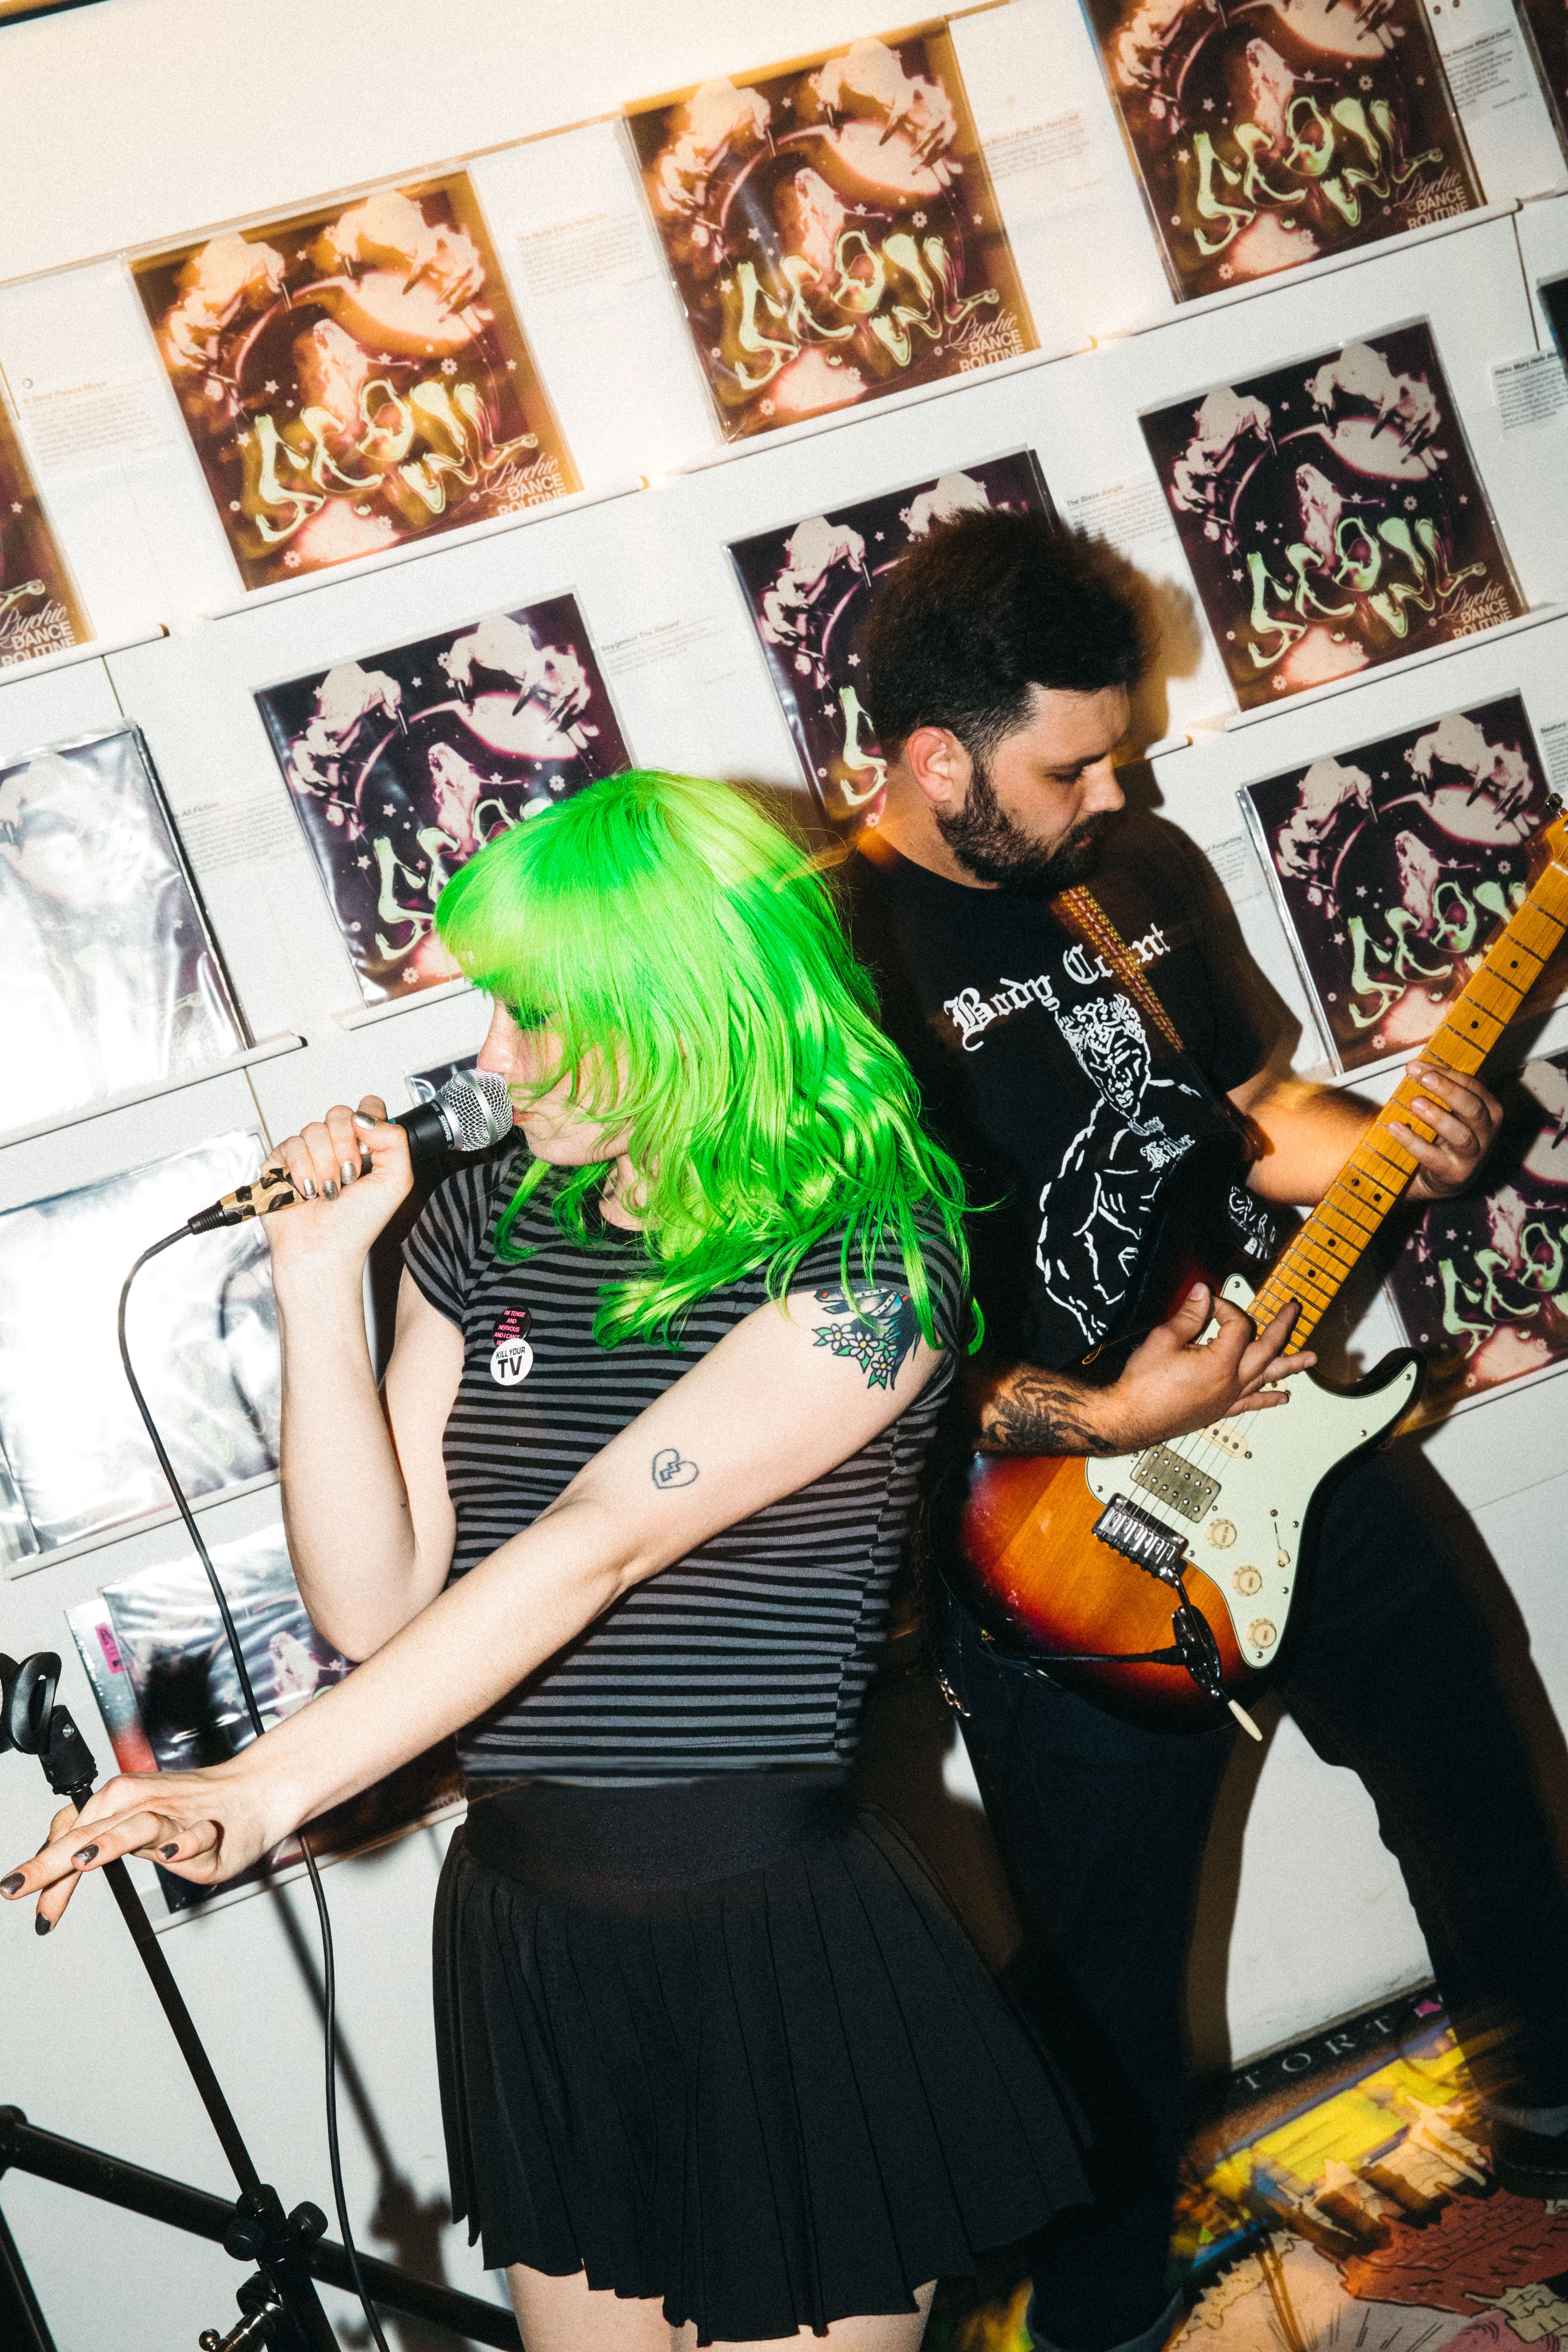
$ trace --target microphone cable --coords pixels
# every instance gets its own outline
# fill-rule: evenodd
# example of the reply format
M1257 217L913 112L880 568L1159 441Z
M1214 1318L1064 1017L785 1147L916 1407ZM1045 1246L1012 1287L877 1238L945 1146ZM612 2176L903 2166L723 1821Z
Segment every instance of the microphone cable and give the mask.
M186 1224L145 1249L130 1268L120 1295L117 1327L121 1360L131 1392L187 1532L203 1566L217 1605L254 1736L264 1737L265 1728L228 1601L185 1493L173 1466L132 1366L127 1340L126 1319L130 1294L136 1276L152 1259L193 1234ZM297 1832L319 1919L323 1967L324 2066L327 2133L331 2188L342 2242L347 2255L355 2290L377 2352L389 2352L385 2338L366 2289L348 2213L341 2161L337 2091L336 1982L334 1948L329 1913L319 1869L303 1827Z

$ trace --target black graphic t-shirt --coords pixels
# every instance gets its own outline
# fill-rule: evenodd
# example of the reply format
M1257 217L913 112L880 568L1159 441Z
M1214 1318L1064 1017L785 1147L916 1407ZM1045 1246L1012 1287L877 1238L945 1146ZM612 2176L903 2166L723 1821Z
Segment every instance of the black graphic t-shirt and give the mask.
M847 861L847 912L856 950L876 980L885 1026L913 1065L931 1125L963 1164L975 1205L998 1205L973 1221L974 1285L992 1339L1012 1358L1055 1369L1074 1362L1113 1328L1163 1171L1233 1121L1223 1096L1258 1071L1267 1056L1252 1022L1221 977L1205 933L1203 869L1184 835L1156 821L1129 819L1114 831L1092 892L1144 971L1184 1044L1180 1055L1149 1025L1102 959L1075 939L1040 899L958 884L908 861L874 835ZM1269 1224L1261 1203L1243 1193L1231 1203L1243 1226Z

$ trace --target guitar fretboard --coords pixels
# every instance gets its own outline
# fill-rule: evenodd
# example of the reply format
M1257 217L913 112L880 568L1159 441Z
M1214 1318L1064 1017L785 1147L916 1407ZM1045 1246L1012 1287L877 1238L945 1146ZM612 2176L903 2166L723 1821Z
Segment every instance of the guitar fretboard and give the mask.
M1301 1305L1287 1347L1290 1353L1304 1346L1370 1242L1413 1178L1419 1164L1390 1126L1400 1119L1425 1141L1435 1132L1411 1108L1423 1081L1406 1075L1370 1126L1327 1193L1277 1262L1250 1311L1259 1330L1293 1299ZM1532 886L1527 898L1494 942L1438 1029L1421 1049L1421 1058L1462 1076L1478 1072L1568 931L1568 870L1552 861Z

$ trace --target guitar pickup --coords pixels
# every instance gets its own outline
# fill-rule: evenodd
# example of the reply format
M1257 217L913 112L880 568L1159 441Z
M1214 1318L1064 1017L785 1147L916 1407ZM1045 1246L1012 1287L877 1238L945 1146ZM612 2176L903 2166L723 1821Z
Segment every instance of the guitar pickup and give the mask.
M1184 1538L1121 1494L1114 1495L1095 1524L1093 1533L1097 1538L1142 1569L1169 1582L1178 1581L1185 1548Z
M1131 1482L1194 1524L1205 1517L1221 1493L1220 1481L1198 1470L1166 1445L1159 1444L1146 1450L1132 1466Z

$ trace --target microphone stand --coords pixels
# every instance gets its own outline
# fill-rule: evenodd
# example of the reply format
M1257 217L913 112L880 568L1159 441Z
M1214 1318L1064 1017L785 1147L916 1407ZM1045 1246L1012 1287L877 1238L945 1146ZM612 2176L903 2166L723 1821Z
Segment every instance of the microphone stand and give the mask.
M261 2179L123 1860L110 1860L101 1866L239 2189L220 2235L226 2252L257 2268L236 2290L242 2317L225 2336L211 2328L199 2337L201 2352L339 2352L338 2340L316 2294L315 2273L331 2274L342 2267L342 2251L323 2239L328 2221L319 2207L306 2200L286 2213L277 2190ZM54 1699L61 1669L58 1654L40 1652L19 1663L0 1653L0 1748L37 1756L51 1790L80 1811L91 1794L97 1769L93 1755L67 1708ZM503 2346L519 2344L510 2315L447 2289L454 2332ZM422 2289L416 2301L422 2315L445 2320L431 2300L444 2291L401 2278L386 2265L372 2264L390 2282ZM9 2127L0 2138L0 2171L26 2120L5 2109L0 2121ZM163 2217L216 2236L205 2214L195 2221L171 2209ZM495 2324L480 2336L472 2323L481 2315ZM78 2185L95 2189L91 2167ZM15 2262L0 2268L16 2285ZM0 2221L0 2253L11 2244ZM137 2174L136 2182L157 2182L157 2176ZM111 2171L135 2171L107 2161ZM30 2291L20 2307L26 2319ZM35 2340L47 2347L47 2332Z

